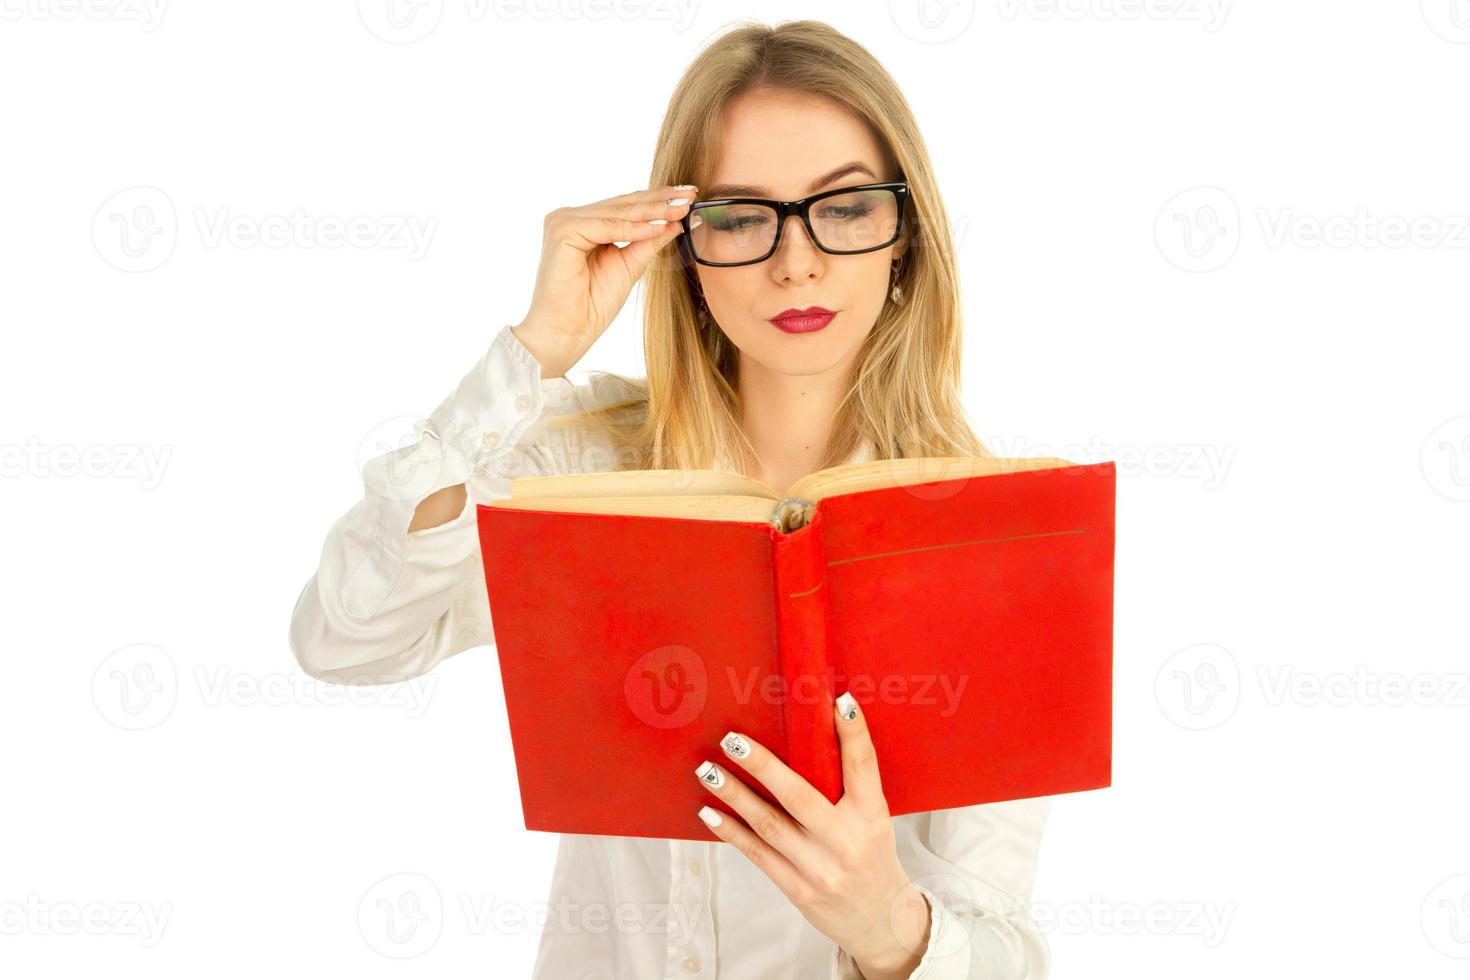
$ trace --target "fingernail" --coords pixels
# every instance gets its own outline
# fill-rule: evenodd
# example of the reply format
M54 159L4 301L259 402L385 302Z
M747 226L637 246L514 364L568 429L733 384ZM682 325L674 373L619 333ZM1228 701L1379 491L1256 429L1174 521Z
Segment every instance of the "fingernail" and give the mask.
M744 759L749 756L751 749L749 742L736 732L730 731L724 736L721 742L722 749L731 757L737 759Z
M667 224L667 219L652 219L647 222L652 225L663 225Z
M689 198L679 198L669 199L665 202L670 206L681 206L689 203Z
M722 823L722 815L716 810L708 806L703 806L698 812L700 819L708 826L712 828L717 827Z
M857 713L857 704L855 700L849 692L845 692L836 699L836 707L839 715L843 720L850 721L856 717Z
M699 227L702 223L702 217L696 214L690 220L690 227L691 229Z
M696 777L712 788L721 788L724 784L724 774L715 764L709 761L704 761L696 770Z
M695 189L696 185L690 184L682 184L678 185L675 185L675 188L679 190L691 190Z

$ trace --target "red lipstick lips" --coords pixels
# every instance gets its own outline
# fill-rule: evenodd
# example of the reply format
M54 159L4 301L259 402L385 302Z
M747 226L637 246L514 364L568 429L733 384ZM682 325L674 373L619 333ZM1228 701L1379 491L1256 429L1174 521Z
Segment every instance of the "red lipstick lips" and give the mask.
M817 331L828 325L835 316L835 312L819 306L813 306L803 310L788 309L771 318L770 322L778 328L789 333L804 333Z

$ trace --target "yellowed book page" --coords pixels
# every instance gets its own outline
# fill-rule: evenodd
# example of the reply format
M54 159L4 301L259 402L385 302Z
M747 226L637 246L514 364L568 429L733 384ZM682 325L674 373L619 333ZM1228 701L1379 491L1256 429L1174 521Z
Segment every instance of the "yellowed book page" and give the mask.
M511 481L511 498L559 498L694 495L698 496L733 495L759 497L772 502L780 497L774 489L756 480L733 473L709 469L690 470L662 469L658 470L632 470L517 478Z
M1022 471L1075 465L1067 460L1050 457L919 457L893 460L877 460L828 468L810 474L795 482L786 495L815 501L827 497L869 490L970 477L980 477Z
M775 502L770 498L738 494L730 495L660 495L586 498L570 496L556 497L526 497L494 500L487 506L499 508L638 516L649 516L748 522L770 522Z

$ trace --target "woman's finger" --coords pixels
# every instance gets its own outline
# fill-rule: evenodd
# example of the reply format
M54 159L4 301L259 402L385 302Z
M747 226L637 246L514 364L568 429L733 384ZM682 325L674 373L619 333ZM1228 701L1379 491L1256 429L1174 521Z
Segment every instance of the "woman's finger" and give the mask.
M568 225L567 231L580 230L580 239L572 246L588 253L598 246L621 242L629 243L615 254L609 251L606 257L623 263L629 282L638 280L655 255L683 231L682 220L695 199L696 188L691 185L676 185L611 199L570 210L570 218L587 221L598 220L601 224Z
M580 213L573 209L559 209L546 216L547 245L569 246L583 252L589 252L598 247L616 242L635 242L669 236L669 225L677 226L677 222L665 218L662 224L647 220L636 220L607 215L591 215Z
M881 783L876 754L864 714L850 693L845 691L836 701L834 706L844 781L844 801L849 799L868 812L886 811L887 806Z
M695 772L705 787L733 809L759 838L786 858L797 868L810 871L819 867L824 855L821 846L790 816L773 805L728 771L714 763L706 761Z
M762 783L796 821L819 837L829 832L836 818L836 808L826 797L767 748L752 738L741 733L732 731L726 734L720 744L726 756L738 763L744 771Z
M761 871L794 903L799 904L808 886L800 873L793 864L737 819L713 807L705 806L700 809L699 817L718 838L734 846Z
M660 218L671 221L684 215L695 200L695 191L661 190L642 195L628 201L609 200L572 209L575 213L591 217L615 218L624 220L645 221Z
M680 184L645 188L591 203L586 207L621 206L643 200L665 199L686 196L692 197L697 188L691 184Z

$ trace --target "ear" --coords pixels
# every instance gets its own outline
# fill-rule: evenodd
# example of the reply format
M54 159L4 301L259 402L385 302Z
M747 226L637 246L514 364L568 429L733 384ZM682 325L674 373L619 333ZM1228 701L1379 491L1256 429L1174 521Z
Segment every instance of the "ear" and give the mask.
M892 259L895 260L901 259L907 252L910 242L910 233L906 227L904 232L893 246L893 252Z

